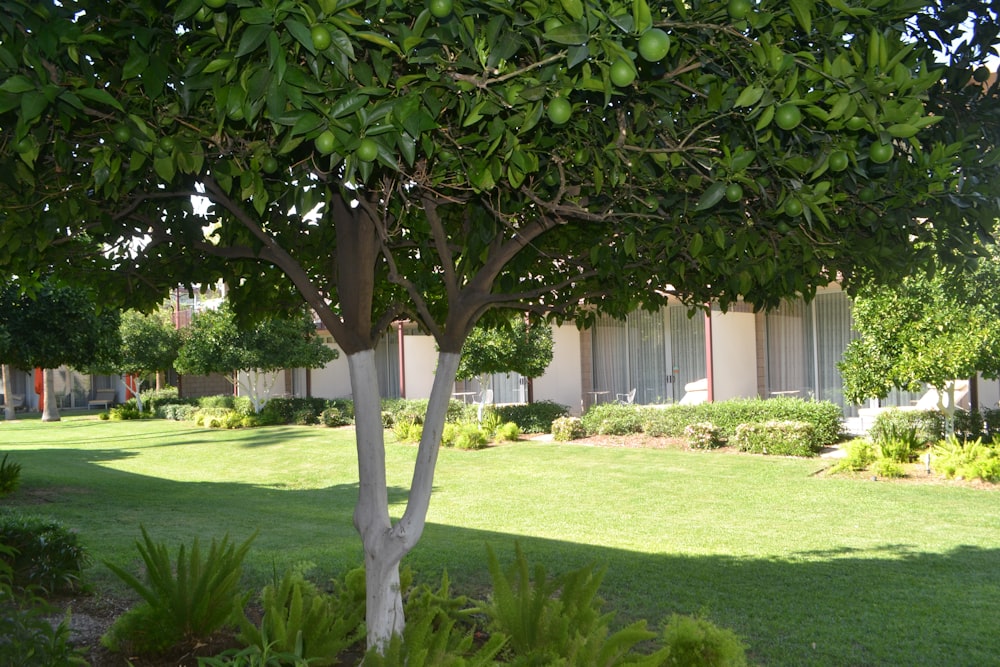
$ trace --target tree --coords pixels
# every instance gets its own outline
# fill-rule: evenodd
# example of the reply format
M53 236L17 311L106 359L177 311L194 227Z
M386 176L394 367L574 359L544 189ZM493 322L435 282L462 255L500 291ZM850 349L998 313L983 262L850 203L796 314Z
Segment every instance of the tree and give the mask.
M8 332L9 342L4 363L25 370L40 368L44 370L43 421L56 421L60 419L54 389L52 370L63 365L83 367L105 363L113 354L119 343L118 334L119 316L117 311L98 311L91 294L83 288L63 285L48 280L38 290L25 294L15 282L6 283L0 297L0 324Z
M132 310L122 313L119 332L121 345L107 369L122 374L133 379L126 382L126 399L129 393L135 397L138 409L142 411L141 387L146 375L170 369L176 360L181 343L181 337L170 321L169 315L161 311L146 314Z
M553 358L553 344L552 331L549 326L530 322L522 316L516 315L495 326L477 326L471 331L464 344L456 378L466 380L478 377L482 388L488 387L490 375L503 372L515 372L527 378L536 378L543 374Z
M995 10L968 0L798 1L733 17L722 0L648 4L646 0L532 2L460 1L443 17L433 16L419 0L231 2L208 12L198 0L65 1L0 0L0 147L0 202L4 202L0 250L15 239L33 252L11 260L27 268L82 235L105 245L97 264L110 269L102 293L131 301L158 300L170 285L228 278L237 312L259 312L305 299L348 357L355 406L360 486L355 520L365 552L368 643L381 646L404 626L397 566L423 534L443 421L464 341L479 319L505 309L588 323L600 312L621 316L640 305L655 308L672 295L694 305L715 301L724 308L741 297L762 308L840 277L849 288L870 277L894 280L940 251L958 258L970 253L996 201L996 88L966 85L997 39ZM374 347L388 325L406 316L435 337L440 353L406 510L397 522L390 521ZM653 26L670 34L655 50L639 44ZM211 228L193 210L194 193L210 202ZM47 225L39 225L31 201L44 202ZM968 18L973 37L952 46Z
M267 402L276 377L275 372L289 368L319 368L337 357L338 353L315 336L315 326L311 318L303 314L296 318L271 318L248 325L241 325L230 308L224 305L221 309L203 311L194 317L190 326L184 330L183 342L175 363L176 369L183 374L205 375L215 373L226 375L235 388L241 387L252 402L255 412L259 413Z
M855 327L861 336L849 344L840 365L847 398L857 404L868 398L885 398L893 387L917 392L924 383L934 387L939 393L939 407L951 427L955 408L955 380L974 377L979 371L989 378L1000 377L1000 258L993 246L993 256L981 259L973 271L958 270L952 267L941 267L934 274L919 273L906 277L898 285L876 285L865 289L855 298L852 310Z

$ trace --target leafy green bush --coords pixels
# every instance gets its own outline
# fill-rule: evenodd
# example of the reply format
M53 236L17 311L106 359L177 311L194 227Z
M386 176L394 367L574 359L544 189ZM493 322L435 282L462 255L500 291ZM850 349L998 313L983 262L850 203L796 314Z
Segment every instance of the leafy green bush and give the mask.
M557 419L569 415L569 407L547 400L526 404L494 406L494 409L504 422L513 422L519 427L522 433L550 433L552 422Z
M275 650L269 642L264 648L255 645L239 649L229 649L214 657L199 657L197 667L308 667L310 663L301 656L293 652L282 652Z
M612 403L607 403L591 407L581 418L583 424L588 435L627 435L641 432L643 426L642 407L631 405L623 405Z
M320 420L325 427L337 427L349 425L353 423L353 419L340 407L333 405L324 409L320 416Z
M25 515L3 512L0 516L0 547L4 548L0 553L0 559L9 575L11 585L17 589L37 588L47 593L54 593L76 591L83 588L82 573L90 561L84 549L79 543L76 534L71 532L60 523L52 519L33 515Z
M241 622L240 638L249 645L258 647L261 651L270 650L291 654L316 666L335 664L339 653L363 638L365 595L363 569L348 575L336 594L324 594L304 576L303 568L296 568L286 573L281 581L265 587L261 596L263 614L259 628L245 616Z
M188 403L170 403L157 406L155 413L158 418L180 421L194 421L200 408L196 405Z
M19 487L22 469L20 464L14 461L8 461L9 454L5 454L0 465L0 497L8 495L14 492Z
M392 428L394 424L400 421L406 421L422 423L428 404L428 399L384 399L382 403L383 425L387 428ZM465 410L466 406L462 401L451 399L448 405L445 422L454 423L465 420Z
M418 443L422 436L422 424L415 421L397 421L392 428L392 431L397 440L402 443Z
M297 425L315 425L320 423L319 416L315 410L310 406L296 410L293 416L293 423Z
M160 406L170 403L178 403L179 399L178 388L168 386L161 389L148 389L139 393L142 398L143 408L145 412L156 414Z
M685 430L688 425L703 422L708 422L708 412L697 405L671 405L663 407L648 408L643 411L643 432L653 437L663 437L680 438L685 436Z
M933 469L949 478L970 479L979 479L993 483L1000 482L1000 452L995 444L991 446L978 439L971 441L963 441L955 436L950 436L934 446L932 452L932 465Z
M214 538L207 553L203 557L196 537L189 552L183 544L179 548L176 562L172 562L165 544L153 542L146 529L141 527L143 542L136 541L136 546L145 565L146 584L121 567L105 561L105 565L144 599L141 603L117 619L100 641L111 650L142 654L157 654L181 642L208 637L233 618L242 606L237 587L242 573L242 562L256 533L238 547L230 543L227 534L218 544Z
M499 442L513 442L518 441L521 435L521 430L517 424L513 422L507 422L500 425L496 430L494 436L494 441Z
M881 458L900 463L908 463L916 458L924 443L918 433L918 428L912 425L906 426L899 423L888 422L885 427L879 430L873 440Z
M586 430L581 419L576 417L561 417L556 419L552 422L551 429L554 441L568 441L586 437Z
M81 656L82 651L74 648L69 642L70 634L68 616L55 625L47 618L49 611L42 600L33 597L15 598L9 587L0 586L0 663L6 667L57 667L86 666L87 662Z
M746 647L737 635L728 629L720 628L705 618L697 616L687 616L674 614L667 623L662 634L662 640L667 650L666 661L659 664L689 667L742 667L748 664L745 653Z
M478 450L487 447L489 441L487 435L478 425L471 423L464 424L459 424L454 434L453 445L456 449L471 450Z
M870 465L876 461L878 457L873 443L868 438L855 438L844 445L845 452L845 456L837 461L830 469L830 472L853 471L861 471L867 469Z
M697 449L709 449L718 447L723 444L716 427L711 422L698 422L685 427L684 433L690 447Z
M734 436L738 425L748 423L783 422L800 422L812 425L811 448L815 451L839 441L843 429L841 408L835 404L827 401L813 401L794 398L782 397L767 399L736 399L713 403L706 403L695 406L700 416L697 421L709 421L719 429L720 436L728 440ZM668 406L665 410L673 409Z
M129 399L126 403L111 407L108 411L109 419L114 421L131 420L141 419L143 416L133 399Z
M944 416L936 410L921 411L917 410L900 410L890 409L879 413L868 432L873 441L887 440L892 434L908 430L912 428L916 430L917 437L921 445L937 442L944 437Z
M815 456L818 450L813 447L815 442L813 425L805 422L785 421L769 421L771 422L741 424L737 428L731 441L742 451L774 455Z
M871 470L878 476L888 478L897 478L905 476L905 472L900 463L890 458L884 457L879 457L874 464Z
M201 409L211 410L215 409L220 410L231 410L235 408L235 397L231 395L222 394L220 395L205 396L197 399L197 404Z

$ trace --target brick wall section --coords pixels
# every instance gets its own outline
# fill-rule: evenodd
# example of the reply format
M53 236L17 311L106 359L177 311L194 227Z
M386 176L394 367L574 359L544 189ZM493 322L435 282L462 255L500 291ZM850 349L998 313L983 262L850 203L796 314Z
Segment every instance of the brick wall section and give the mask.
M205 376L185 375L178 378L178 388L179 396L185 398L219 395L230 395L234 392L232 383L222 375L213 375Z

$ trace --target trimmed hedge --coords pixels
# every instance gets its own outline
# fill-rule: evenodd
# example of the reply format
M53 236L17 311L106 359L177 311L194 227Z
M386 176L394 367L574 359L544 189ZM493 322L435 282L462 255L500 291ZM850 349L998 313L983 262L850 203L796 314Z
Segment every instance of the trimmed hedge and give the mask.
M551 432L553 421L566 416L570 413L568 407L551 401L539 401L531 404L523 404L494 406L493 410L505 423L510 422L516 423L522 433L547 433Z
M897 410L891 409L878 413L869 431L869 437L875 441L890 439L894 434L906 431L910 429L916 429L918 437L922 443L936 443L944 437L945 423L944 417L938 410Z
M787 421L770 421L761 423L745 423L738 426L731 441L742 451L764 454L798 456L815 456L818 450L813 445L815 440L813 425L805 422Z

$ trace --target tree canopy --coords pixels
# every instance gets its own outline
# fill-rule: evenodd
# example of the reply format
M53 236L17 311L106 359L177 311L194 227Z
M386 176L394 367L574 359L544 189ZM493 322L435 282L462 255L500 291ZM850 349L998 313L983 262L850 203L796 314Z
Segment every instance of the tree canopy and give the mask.
M997 40L996 9L972 0L801 0L755 3L736 12L723 0L650 3L646 0L454 1L449 11L430 12L422 0L212 0L63 0L0 0L0 260L28 277L43 263L97 246L102 252L71 266L102 270L104 295L155 302L175 283L228 280L237 310L262 312L306 300L348 356L355 402L361 485L355 521L365 546L369 640L379 644L403 628L397 564L422 535L444 415L465 338L480 318L505 309L589 322L599 312L623 315L638 306L655 307L672 295L690 304L729 304L741 297L761 308L839 278L849 287L866 279L894 280L939 252L961 261L992 226L996 203L996 85L968 85ZM373 348L388 324L406 316L434 336L441 352L406 510L395 524L389 518ZM207 199L208 219L195 206Z
M470 379L482 375L515 372L527 378L537 378L543 374L553 359L553 340L551 328L546 324L532 323L522 316L514 315L508 321L492 326L479 325L471 331L463 346L461 359L456 375L457 379Z
M162 311L156 311L148 314L133 310L128 310L121 314L119 333L121 345L103 365L101 371L124 374L133 378L125 383L127 392L133 394L137 402L138 408L142 411L141 388L145 375L171 369L177 357L181 341L180 335L171 322L168 314Z
M216 310L205 310L194 316L190 326L183 330L181 345L174 366L182 374L206 375L216 373L225 375L235 387L242 386L249 397L256 412L260 412L269 399L275 372L291 368L319 368L337 357L337 351L324 344L315 334L315 326L311 318L303 314L296 318L273 317L246 326L239 322L230 308L226 305Z

